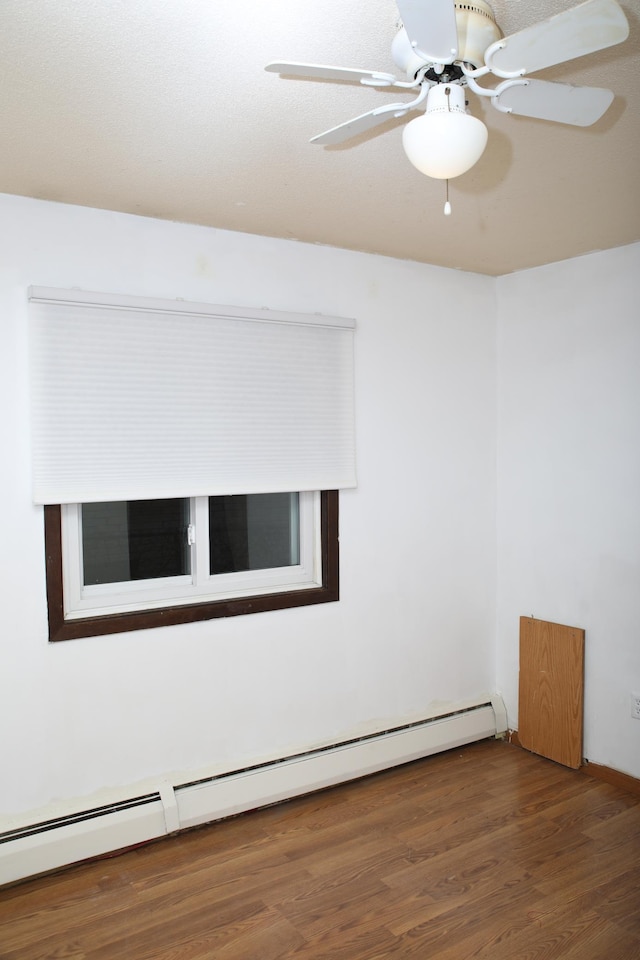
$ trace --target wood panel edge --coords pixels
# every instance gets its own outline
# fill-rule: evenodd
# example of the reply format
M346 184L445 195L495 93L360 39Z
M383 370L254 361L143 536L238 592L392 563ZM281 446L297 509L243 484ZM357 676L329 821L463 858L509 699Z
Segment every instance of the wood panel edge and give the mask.
M518 731L513 729L508 729L506 737L508 743L512 744L522 749L525 749L522 744L518 735ZM526 752L531 752L530 750Z

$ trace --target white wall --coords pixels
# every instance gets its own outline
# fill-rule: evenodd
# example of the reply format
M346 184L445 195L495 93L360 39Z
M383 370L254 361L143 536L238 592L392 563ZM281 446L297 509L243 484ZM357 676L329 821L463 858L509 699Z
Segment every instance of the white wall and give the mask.
M640 243L498 279L498 354L499 384L497 677L507 706L510 725L517 727L518 616L529 615L586 629L584 754L588 759L640 777L640 721L630 719L630 691L640 692L640 421Z
M0 197L1 444L4 464L0 479L3 496L0 653L1 801L5 813L25 811L64 799L163 776L179 783L206 770L225 770L425 716L444 706L494 690L495 586L495 283L493 279L361 254L12 197ZM42 514L30 499L26 287L43 285L355 316L359 488L341 495L341 602L333 604L55 644L47 643Z

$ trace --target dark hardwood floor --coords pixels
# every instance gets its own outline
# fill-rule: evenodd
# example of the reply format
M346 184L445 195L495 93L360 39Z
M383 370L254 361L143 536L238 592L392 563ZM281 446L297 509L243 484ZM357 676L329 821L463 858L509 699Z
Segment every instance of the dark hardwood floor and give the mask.
M129 852L0 890L0 957L4 960L229 960L383 960L399 958L422 960L554 960L640 960L640 798L502 742L485 741L326 791L170 838Z

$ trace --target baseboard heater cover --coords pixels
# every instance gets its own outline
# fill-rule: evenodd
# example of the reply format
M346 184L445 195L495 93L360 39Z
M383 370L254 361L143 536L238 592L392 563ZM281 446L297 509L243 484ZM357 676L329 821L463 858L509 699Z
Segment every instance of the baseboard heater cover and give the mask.
M364 776L446 750L495 735L496 731L495 716L490 704L419 724L405 727L296 757L177 789L176 794L181 826L189 827L220 819Z
M175 787L163 782L156 793L34 825L0 835L0 884L5 884L148 841L177 831L224 818L358 778L504 732L504 709L499 697L492 701L461 709L442 716L242 770Z
M122 810L115 804L98 813L92 811L88 818L64 818L62 822L40 825L0 837L0 884L6 884L129 847L163 836L167 833L162 803L159 794L155 798L135 805L125 805Z

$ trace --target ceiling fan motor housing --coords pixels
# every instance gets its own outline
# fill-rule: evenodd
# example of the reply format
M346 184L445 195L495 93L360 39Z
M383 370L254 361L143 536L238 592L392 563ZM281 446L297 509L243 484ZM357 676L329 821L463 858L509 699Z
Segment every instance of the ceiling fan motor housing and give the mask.
M489 46L502 38L503 34L496 22L493 11L489 5L482 0L473 0L473 2L455 2L455 6L459 48L458 59L475 67L480 67L484 65L484 54Z
M502 38L503 34L496 22L493 10L484 0L471 0L467 2L460 1L454 3L458 38L458 52L457 61L469 64L476 68L484 65L484 53L491 44ZM412 47L405 30L401 28L394 39L392 46L392 55L397 66L413 79L423 67L434 62L429 56L427 51L420 51Z

